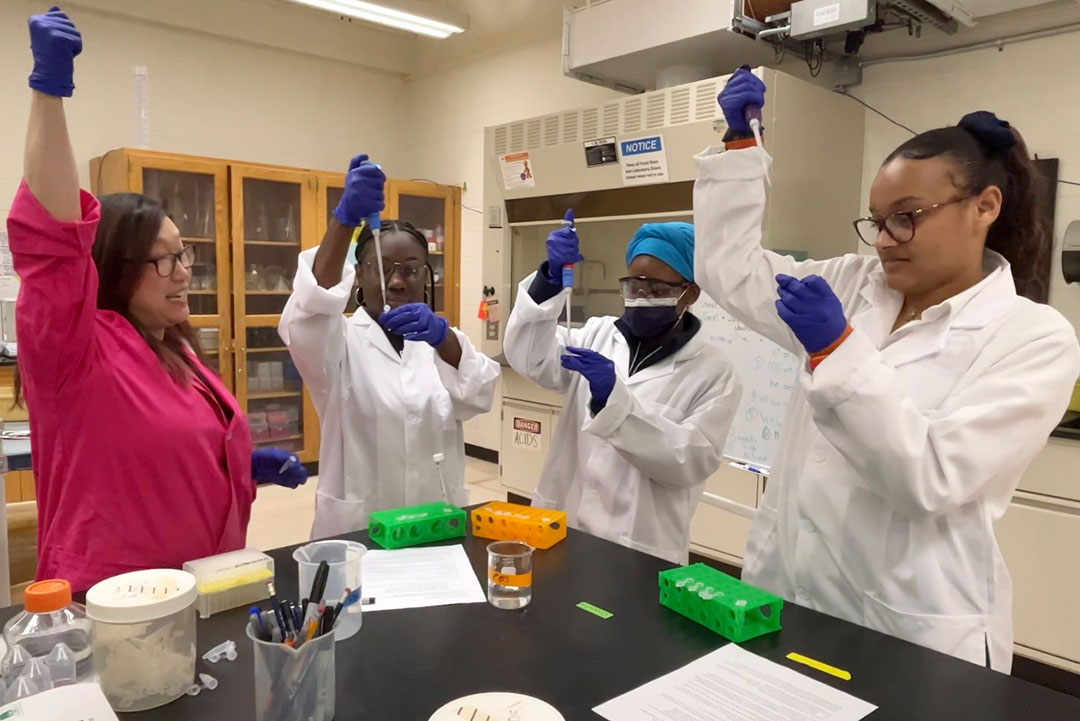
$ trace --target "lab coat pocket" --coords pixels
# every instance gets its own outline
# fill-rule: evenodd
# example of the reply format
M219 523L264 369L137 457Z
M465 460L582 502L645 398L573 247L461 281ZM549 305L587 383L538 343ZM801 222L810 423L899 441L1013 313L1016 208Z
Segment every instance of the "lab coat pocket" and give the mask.
M923 614L902 612L881 600L872 592L864 592L864 625L882 632L982 666L986 665L986 649L987 619L985 615L975 614L948 615L940 614Z
M362 501L352 501L338 498L317 492L315 519L311 535L313 539L328 537L365 529L368 524L368 518L366 512L366 503Z

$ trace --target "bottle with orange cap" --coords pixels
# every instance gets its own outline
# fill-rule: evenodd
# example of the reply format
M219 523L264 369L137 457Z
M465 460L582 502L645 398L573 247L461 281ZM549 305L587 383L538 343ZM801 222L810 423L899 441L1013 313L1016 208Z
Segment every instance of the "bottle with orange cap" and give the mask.
M72 683L95 680L91 655L91 621L87 616L84 606L73 601L71 587L68 581L60 579L37 581L25 590L24 611L8 621L2 630L11 656L15 647L21 647L26 653L17 656L41 661L34 666L43 666L52 688ZM5 680L10 684L19 671L6 663L4 670L11 676Z

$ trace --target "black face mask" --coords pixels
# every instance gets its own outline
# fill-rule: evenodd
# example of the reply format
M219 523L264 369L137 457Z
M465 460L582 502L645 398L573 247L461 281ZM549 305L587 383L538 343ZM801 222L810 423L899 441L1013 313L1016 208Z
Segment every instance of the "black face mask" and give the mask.
M670 330L677 324L679 318L676 307L633 307L625 309L622 319L636 338L647 339L661 335Z
M657 301L649 299L643 299L635 301L627 301L622 320L636 337L642 339L649 339L663 334L673 329L681 319L681 315L678 310L677 298L673 304L655 305Z

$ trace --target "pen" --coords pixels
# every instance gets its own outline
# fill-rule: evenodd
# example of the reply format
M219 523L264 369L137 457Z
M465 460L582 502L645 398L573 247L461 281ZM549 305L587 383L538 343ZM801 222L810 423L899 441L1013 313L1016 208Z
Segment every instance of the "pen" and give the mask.
M249 609L249 615L254 617L253 621L260 640L266 640L268 636L266 628L261 616L261 610L256 606L254 606Z
M768 470L745 463L732 461L729 465L733 467L748 471L760 475L767 475L769 474Z
M318 566L314 577L311 592L309 596L310 602L314 603L318 603L324 600L324 595L329 573L329 563L326 561L321 561Z
M280 602L277 597L273 581L269 581L267 584L270 602L273 609L276 622L281 631L282 638L286 637L288 630Z

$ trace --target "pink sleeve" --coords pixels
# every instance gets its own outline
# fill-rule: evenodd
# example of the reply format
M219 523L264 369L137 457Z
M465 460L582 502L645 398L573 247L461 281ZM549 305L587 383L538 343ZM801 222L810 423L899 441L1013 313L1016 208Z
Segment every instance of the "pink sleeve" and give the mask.
M100 216L100 204L89 192L81 191L82 221L64 223L56 221L31 193L24 181L20 185L7 219L10 246L15 270L21 282L17 303L17 314L20 366L37 393L57 392L68 379L82 374L95 346L95 325L98 279L91 252Z

